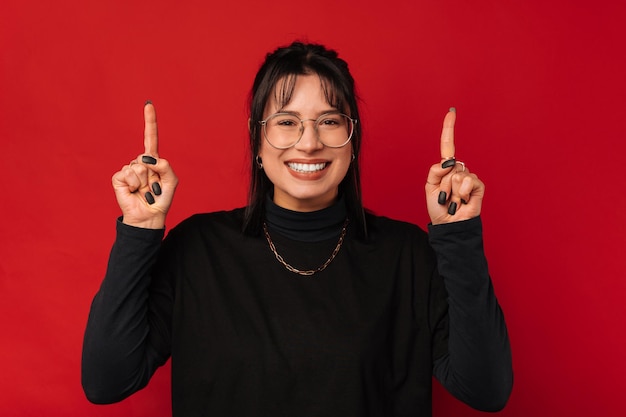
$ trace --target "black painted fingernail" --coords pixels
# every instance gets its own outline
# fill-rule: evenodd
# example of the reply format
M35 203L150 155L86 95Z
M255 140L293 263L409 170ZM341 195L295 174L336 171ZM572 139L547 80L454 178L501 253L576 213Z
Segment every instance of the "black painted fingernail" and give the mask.
M152 104L152 101L150 100L146 100L145 104L144 105L144 106L150 104Z
M447 195L445 191L441 191L438 196L438 202L440 205L444 205L447 199Z
M162 191L159 183L156 182L152 184L152 189L155 195L161 195Z
M442 163L442 168L444 169L455 166L456 162L457 161L453 158L447 160Z
M452 112L456 113L456 109L455 107L451 107L450 106L449 111Z
M157 164L157 160L151 156L145 155L143 156L142 157L142 162L148 164L155 165Z
M467 205L467 201L463 199L461 199L461 203L465 205L466 203Z
M145 195L146 201L151 205L155 203L155 200L153 196L150 192L146 192Z
M457 207L457 203L455 202L451 202L448 209L448 214L453 215L456 213Z

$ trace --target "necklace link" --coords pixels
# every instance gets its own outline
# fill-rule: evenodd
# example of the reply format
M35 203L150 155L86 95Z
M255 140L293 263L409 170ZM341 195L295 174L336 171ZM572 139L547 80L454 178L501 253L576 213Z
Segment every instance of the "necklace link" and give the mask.
M266 239L272 252L276 258L288 271L304 276L311 276L322 271L332 262L339 252L344 240L347 231L347 227L349 220L347 217L342 228L338 242L331 255L321 266L313 270L301 270L294 267L285 261L283 257L278 253L268 231L267 224L263 221L263 231Z

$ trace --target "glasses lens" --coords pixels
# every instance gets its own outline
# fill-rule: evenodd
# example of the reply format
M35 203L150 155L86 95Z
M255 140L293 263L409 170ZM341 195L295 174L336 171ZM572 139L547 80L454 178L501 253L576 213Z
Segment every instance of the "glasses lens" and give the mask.
M273 146L280 148L286 148L294 145L299 140L302 126L300 120L294 116L289 114L282 114L278 113L268 118L265 124L265 132L266 138L270 143Z
M321 116L317 121L316 124L319 140L325 145L331 147L340 147L346 144L351 138L353 131L353 123L349 117L340 113L330 113Z

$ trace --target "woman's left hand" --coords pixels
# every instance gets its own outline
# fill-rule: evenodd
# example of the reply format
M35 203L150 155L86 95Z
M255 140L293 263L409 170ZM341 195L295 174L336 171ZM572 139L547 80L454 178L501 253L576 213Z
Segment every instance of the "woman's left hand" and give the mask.
M441 137L441 162L432 166L429 172L425 188L428 212L433 225L467 220L476 217L480 214L485 187L476 175L471 173L463 163L454 159L455 155L454 136L454 127L456 116L456 110L452 109L445 115Z

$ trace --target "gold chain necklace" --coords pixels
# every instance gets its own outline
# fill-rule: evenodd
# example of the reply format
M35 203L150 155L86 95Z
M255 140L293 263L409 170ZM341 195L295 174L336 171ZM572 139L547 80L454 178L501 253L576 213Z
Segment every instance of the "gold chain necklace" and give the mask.
M338 253L341 247L345 237L349 220L347 217L342 228L340 236L337 244L330 257L319 267L313 270L300 270L288 264L278 252L269 234L266 223L263 221L263 231L270 248L278 261L289 271L304 276L310 276L322 271L332 262Z

